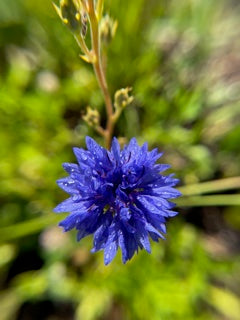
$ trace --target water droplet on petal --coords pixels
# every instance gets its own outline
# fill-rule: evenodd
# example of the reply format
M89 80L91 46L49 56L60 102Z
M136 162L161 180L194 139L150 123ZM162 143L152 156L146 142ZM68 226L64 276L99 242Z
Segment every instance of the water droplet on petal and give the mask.
M81 157L83 161L84 159L84 161L88 159L87 158L86 154L82 153Z

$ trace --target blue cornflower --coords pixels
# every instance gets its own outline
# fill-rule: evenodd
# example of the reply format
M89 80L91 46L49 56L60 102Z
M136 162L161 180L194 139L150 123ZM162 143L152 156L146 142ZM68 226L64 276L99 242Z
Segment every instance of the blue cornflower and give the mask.
M71 212L59 225L66 231L77 228L77 241L90 234L94 234L92 253L104 249L104 261L107 266L112 260L120 246L122 253L122 259L124 263L132 258L133 254L138 251L138 248L151 252L149 236L157 242L159 238L164 238L166 218L175 216L177 212L173 211L174 204L167 200L181 196L179 191L173 188L179 181L171 175L164 176L160 173L169 168L169 164L155 164L162 154L156 149L149 151L146 143L140 147L134 137L121 151L117 139L113 138L111 150L109 151L100 146L91 137L86 137L87 150L77 148L73 148L78 164L64 163L63 168L69 173L68 177L58 180L57 184L71 196L55 208L55 212Z

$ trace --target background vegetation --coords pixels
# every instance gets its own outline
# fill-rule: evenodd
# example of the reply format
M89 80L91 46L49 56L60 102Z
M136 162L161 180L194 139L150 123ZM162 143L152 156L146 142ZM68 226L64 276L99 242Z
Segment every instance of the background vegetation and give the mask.
M235 186L214 198L205 197L186 199L179 203L181 214L168 223L167 241L152 245L152 255L141 252L125 265L121 264L120 254L109 266L104 267L102 253L90 254L91 238L76 243L74 231L65 235L56 225L61 218L52 212L52 208L67 196L56 186L55 180L65 175L60 163L75 161L71 146L84 146L84 137L90 135L101 141L81 118L89 104L104 113L103 99L90 66L78 59L79 50L73 38L56 15L49 0L0 0L0 174L1 178L0 199L0 307L2 320L54 319L103 320L228 319L240 319L240 226L238 178L234 180ZM133 86L134 103L123 112L115 132L118 137L136 137L140 143L146 141L164 151L164 162L171 164L182 184L187 186L203 181L240 176L240 105L239 101L240 75L240 52L239 2L232 0L133 0L129 1L107 0L105 8L119 24L115 38L106 50L107 74L111 93L122 87ZM224 179L216 187L224 190Z

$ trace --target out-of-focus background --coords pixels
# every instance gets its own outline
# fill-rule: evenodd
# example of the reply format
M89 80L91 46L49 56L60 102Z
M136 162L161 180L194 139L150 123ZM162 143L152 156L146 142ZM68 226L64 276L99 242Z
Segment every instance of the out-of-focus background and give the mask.
M77 45L54 11L50 0L0 0L0 202L0 320L142 320L195 319L240 320L240 207L235 205L239 200L238 189L224 192L226 206L208 205L207 199L203 206L180 206L180 215L168 222L168 239L152 246L152 255L142 251L124 266L119 253L110 266L103 266L103 253L90 254L91 237L76 243L74 231L66 234L57 226L60 216L53 213L51 209L68 196L56 186L55 180L65 175L61 166L62 162L75 162L72 146L84 146L85 135L89 135L101 140L81 119L88 105L98 108L104 117L104 104L90 65L81 61ZM134 0L128 1L108 0L105 6L107 12L119 22L115 39L105 50L109 85L112 96L118 88L132 86L135 101L122 115L115 132L116 136L137 137L139 144L147 140L151 148L156 146L165 151L163 161L171 164L183 186L209 180L240 176L240 21L240 3L236 0Z

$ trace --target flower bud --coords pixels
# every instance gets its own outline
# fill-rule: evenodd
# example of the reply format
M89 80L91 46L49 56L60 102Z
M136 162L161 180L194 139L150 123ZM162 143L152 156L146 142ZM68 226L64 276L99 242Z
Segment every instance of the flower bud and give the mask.
M87 108L87 112L86 113L83 117L83 120L90 126L91 126L95 127L99 125L100 121L100 117L99 113L96 109L92 109L89 105Z
M116 20L114 20L107 14L102 18L100 26L100 33L101 39L105 44L109 44L112 40L115 35L117 27L118 24Z
M128 87L127 88L123 88L116 91L114 98L114 106L116 110L125 108L128 105L133 101L133 97L128 95L130 94L129 93L132 89Z
M72 32L76 32L80 31L82 25L81 20L81 16L79 2L74 0L60 0L60 7L57 7L54 3L54 7L64 24L67 25Z

